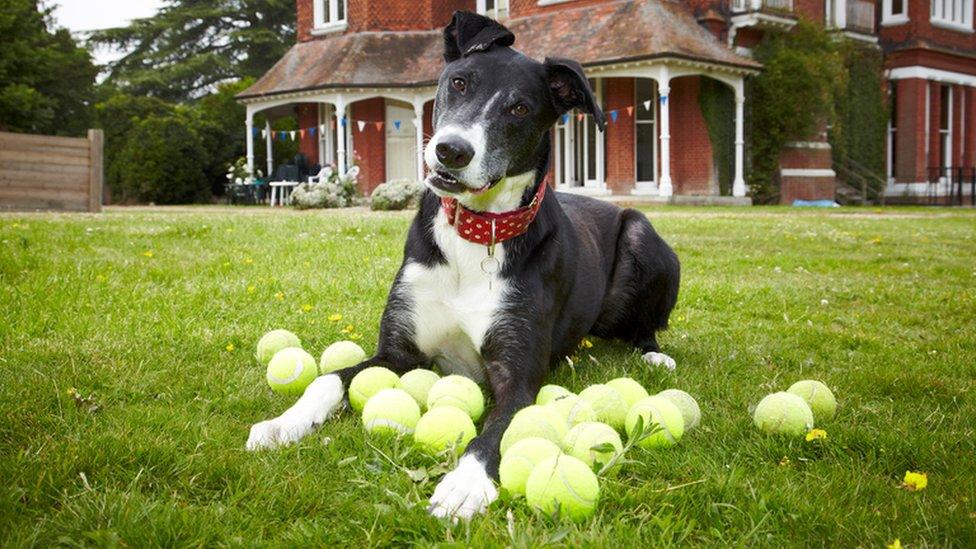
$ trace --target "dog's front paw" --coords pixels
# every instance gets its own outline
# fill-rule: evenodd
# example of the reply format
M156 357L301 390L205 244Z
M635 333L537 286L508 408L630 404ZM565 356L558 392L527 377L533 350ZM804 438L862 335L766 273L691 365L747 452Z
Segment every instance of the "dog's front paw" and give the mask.
M267 420L253 425L250 430L249 436L246 445L246 450L251 451L273 448L287 443L282 438L282 428L276 420Z
M465 456L459 462L458 466L444 477L438 484L430 500L428 511L431 515L440 518L449 518L455 522L459 519L469 520L475 515L485 512L490 504L498 497L498 491L482 464L473 456Z
M642 356L643 360L648 364L652 366L661 366L665 368L669 371L674 371L676 368L676 363L673 358L665 354L657 352L649 352Z

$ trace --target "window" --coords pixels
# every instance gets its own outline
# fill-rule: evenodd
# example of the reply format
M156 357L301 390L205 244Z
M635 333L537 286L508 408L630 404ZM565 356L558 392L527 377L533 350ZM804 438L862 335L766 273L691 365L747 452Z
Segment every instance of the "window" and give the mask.
M317 33L330 32L344 30L347 25L346 17L347 13L347 0L314 0L314 23L313 34Z
M947 28L968 31L972 31L973 27L973 22L972 18L973 10L973 0L931 0L930 9L931 21L934 25Z
M656 153L657 141L656 118L657 95L656 84L653 80L645 78L636 78L635 82L636 144L636 172L637 182L656 182Z
M484 15L498 19L507 17L509 8L509 0L477 0L477 12Z
M951 120L953 111L952 98L952 87L947 85L942 85L940 88L940 118L939 123L940 167L952 167L952 127Z
M895 179L895 172L897 164L897 118L898 114L897 91L897 85L898 81L892 81L890 96L890 109L888 126L887 145L887 173L890 180Z
M908 0L883 0L883 10L882 25L894 25L908 22ZM931 0L935 2L940 0Z
M554 153L556 183L560 188L579 187L600 190L604 185L604 137L597 129L593 116L573 110L561 117L556 125L554 133L555 144ZM590 84L593 89L599 103L602 99L602 80L590 80Z

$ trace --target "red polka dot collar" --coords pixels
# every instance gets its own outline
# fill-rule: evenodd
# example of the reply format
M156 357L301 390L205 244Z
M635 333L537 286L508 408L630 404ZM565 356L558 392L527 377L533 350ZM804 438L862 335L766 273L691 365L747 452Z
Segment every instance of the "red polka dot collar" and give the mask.
M536 216L544 198L549 184L548 175L540 184L530 204L520 208L506 212L497 213L472 211L461 204L455 198L441 197L441 207L445 211L449 223L454 226L459 236L471 242L493 248L493 245L516 237L525 233Z

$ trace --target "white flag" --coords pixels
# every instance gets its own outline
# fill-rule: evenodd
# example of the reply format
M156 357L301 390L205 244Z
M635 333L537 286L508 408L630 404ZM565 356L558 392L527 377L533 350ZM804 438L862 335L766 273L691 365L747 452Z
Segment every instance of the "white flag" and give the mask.
M651 100L646 100L648 101L644 101L643 104L645 108L645 110L650 110L651 108Z
M296 131L291 131L289 132L291 140L295 141Z
M266 129L262 129L261 132L262 139L266 139L267 137L267 131Z
M366 124L366 122L361 120L359 121L357 121L358 129L361 133L363 131Z

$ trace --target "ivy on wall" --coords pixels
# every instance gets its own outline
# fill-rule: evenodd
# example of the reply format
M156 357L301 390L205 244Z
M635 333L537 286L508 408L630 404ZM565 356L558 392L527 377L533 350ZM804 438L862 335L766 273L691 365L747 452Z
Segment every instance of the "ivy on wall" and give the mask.
M734 172L734 120L735 112L734 93L726 84L709 78L700 78L699 105L708 130L713 153L713 162L719 188L720 195L726 196L731 195Z
M751 168L748 181L754 200L760 203L774 202L778 199L779 179L779 157L787 142L808 139L821 129L823 124L835 126L837 98L843 95L848 82L841 47L820 25L801 20L790 33L768 33L754 51L754 57L765 66L760 74L750 79L751 97L747 104L750 109L751 143Z
M873 45L859 43L849 40L841 45L847 79L847 87L836 95L837 120L828 135L832 146L834 162L839 178L847 179L849 184L857 188L863 185L867 200L877 200L883 192L885 184L884 148L888 115L884 90L883 59L881 50Z

